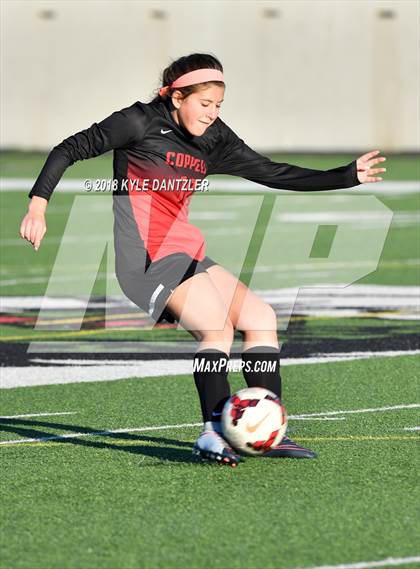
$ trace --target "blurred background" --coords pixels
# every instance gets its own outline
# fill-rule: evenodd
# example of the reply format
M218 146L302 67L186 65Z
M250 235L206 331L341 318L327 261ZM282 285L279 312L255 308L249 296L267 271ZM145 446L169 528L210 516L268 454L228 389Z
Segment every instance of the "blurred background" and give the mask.
M112 179L112 153L77 163L67 170L47 209L48 232L37 254L17 233L28 204L27 196L51 148L72 134L137 101L150 102L161 84L162 69L180 56L194 52L212 52L224 65L227 89L220 117L250 145L277 161L326 170L348 163L364 152L378 148L387 156L387 172L383 182L325 194L272 191L235 177L211 177L209 193L196 196L191 205L190 221L204 232L208 254L275 305L281 327L285 328L299 288L306 286L380 285L383 296L370 289L353 302L377 310L404 310L391 287L418 285L419 236L420 50L420 2L410 0L191 1L7 0L1 1L1 199L3 207L0 244L3 276L0 282L8 311L27 307L33 320L44 295L70 298L79 295L95 298L121 293L113 273L111 195L85 195L83 179ZM10 319L3 329L7 338L32 338L33 330L22 336ZM72 323L64 321L64 327L80 328L87 303L83 304ZM341 288L331 305L349 307ZM150 331L150 321L142 318L130 327L138 335L139 322ZM122 320L120 335L128 334L126 320ZM294 288L289 297L283 290Z
M254 1L230 0L143 1L85 0L1 0L1 149L47 150L67 136L138 100L148 102L160 86L160 72L175 58L193 52L211 52L220 59L225 69L227 89L222 116L250 145L261 151L306 151L339 152L378 147L387 152L415 152L419 150L420 5L417 1L343 0Z

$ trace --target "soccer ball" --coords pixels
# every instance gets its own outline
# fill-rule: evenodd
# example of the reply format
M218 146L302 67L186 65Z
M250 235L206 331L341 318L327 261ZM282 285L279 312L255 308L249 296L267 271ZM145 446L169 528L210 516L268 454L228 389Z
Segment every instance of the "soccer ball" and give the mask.
M226 403L223 409L221 418L223 435L233 448L244 454L253 455L260 455L269 450L280 442L285 434L287 426L287 417L285 409L276 395L267 389L259 387L254 387L241 390L234 394Z

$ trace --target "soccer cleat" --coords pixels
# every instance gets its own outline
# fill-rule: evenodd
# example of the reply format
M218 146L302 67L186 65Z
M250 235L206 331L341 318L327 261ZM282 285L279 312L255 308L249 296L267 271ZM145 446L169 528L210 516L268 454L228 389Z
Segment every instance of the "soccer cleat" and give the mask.
M301 446L296 443L288 437L284 437L279 444L273 447L262 455L263 457L280 458L304 458L313 459L317 457L315 452L307 448Z
M193 447L193 455L194 455L203 459L216 462L222 465L236 467L241 460L241 458L218 433L213 430L204 430L199 436Z

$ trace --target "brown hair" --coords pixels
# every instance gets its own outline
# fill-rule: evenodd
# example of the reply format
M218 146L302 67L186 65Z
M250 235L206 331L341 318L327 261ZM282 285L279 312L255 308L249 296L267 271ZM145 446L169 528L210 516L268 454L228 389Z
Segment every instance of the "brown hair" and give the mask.
M189 72L205 68L215 69L223 72L223 67L219 60L211 54L194 53L187 56L184 56L172 62L162 73L162 86L166 86L170 85L181 76ZM213 84L222 86L225 84L220 81L209 81L211 82L202 83L175 89L170 89L167 94L162 96L158 94L151 102L158 102L164 100L170 99L175 90L179 90L184 98L193 93L199 90L205 85Z

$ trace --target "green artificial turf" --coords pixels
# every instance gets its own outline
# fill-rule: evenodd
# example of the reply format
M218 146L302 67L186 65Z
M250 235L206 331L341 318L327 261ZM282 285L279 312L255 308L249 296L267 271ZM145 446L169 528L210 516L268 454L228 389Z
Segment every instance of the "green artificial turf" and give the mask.
M337 421L290 421L291 436L320 453L316 462L249 458L235 470L194 462L190 452L200 427L176 425L200 423L200 413L192 377L176 376L1 390L2 416L67 411L75 414L1 420L0 441L84 432L86 437L2 446L2 515L0 536L1 569L128 569L183 568L294 569L418 555L418 432L403 430L419 426L418 408L342 415ZM193 223L201 228L208 242L208 253L255 288L268 289L343 281L374 236L374 222L363 223L364 204L360 206L361 224L355 223L357 245L350 239L338 264L329 264L342 222L320 223L306 242L306 256L275 256L300 241L303 224L291 224L287 233L282 233L283 223L270 247L264 241L268 219L276 211L272 194L216 196L210 210L222 215L209 220L199 216L210 207L199 193L192 202ZM82 234L72 233L67 225L79 196L56 191L47 209L48 232L38 253L18 237L19 225L28 205L27 191L0 193L2 207L0 237L2 295L45 295L51 275L57 275L56 258L64 246L74 251L74 262L60 269L57 292L72 297L83 274L93 274L93 287L84 294L105 295L106 254L90 267L84 260L99 238L104 246L110 235L100 227L104 212L112 207L110 196L98 196L104 202L87 201L88 225ZM418 376L419 365L415 355L392 358L381 357L348 362L283 366L285 400L289 414L372 408L419 402ZM280 336L287 350L296 346L310 354L344 350L365 351L363 343L388 349L412 348L418 330L415 320L367 318L295 318ZM352 280L362 284L419 285L418 195L385 192L374 197L395 214L376 265ZM135 340L154 341L190 339L185 331L170 329L93 329L87 318L81 331L33 329L33 324L2 323L0 332L5 342L40 340ZM35 179L43 164L46 153L1 153L0 158L1 177ZM111 178L111 154L77 164L66 172L65 178ZM356 156L277 155L275 160L325 170L352 161ZM407 156L388 156L386 180L419 180L419 159ZM157 427L174 424L171 428L104 435L94 433L116 429ZM298 199L296 211L316 210L317 201L290 193ZM240 374L231 374L233 390L245 386ZM253 281L254 263L265 266ZM57 311L50 316L68 318L73 313ZM279 195L280 212L290 203ZM236 217L223 221L224 212L239 213ZM35 310L17 315L35 317Z
M16 445L2 445L2 569L59 569L216 568L257 568L290 569L416 555L419 526L416 433L403 430L419 424L418 408L367 413L343 414L344 421L289 421L293 437L320 453L316 461L248 458L235 469L193 461L190 448L199 431L198 427L177 428ZM72 411L73 415L3 420L2 440L49 436L53 434L198 423L200 415L193 382L189 376L179 376L5 390L2 395L2 415ZM373 408L417 402L419 396L415 376L416 358L407 356L337 363L284 367L285 399L290 414ZM232 373L232 388L243 387L243 378Z

